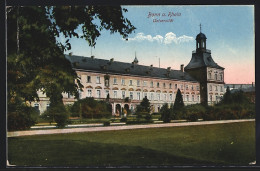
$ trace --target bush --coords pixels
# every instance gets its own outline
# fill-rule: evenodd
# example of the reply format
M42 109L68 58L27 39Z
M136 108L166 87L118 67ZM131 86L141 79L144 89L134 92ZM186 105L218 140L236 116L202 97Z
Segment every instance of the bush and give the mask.
M49 109L44 112L42 117L49 121L50 122L54 121L53 120L53 118L56 123L57 123L57 127L62 128L63 128L68 124L68 120L69 116L68 112L65 107L63 103L58 103L60 104L51 105Z
M160 111L161 113L161 118L164 123L169 123L171 118L170 113L170 108L169 110L168 105L166 102L162 107Z
M71 110L71 116L76 117L90 118L94 119L105 118L110 118L112 114L112 107L110 103L103 101L98 101L93 99L95 98L87 98L79 100L72 105Z
M151 114L147 113L144 118L148 121L152 120L152 118Z
M110 121L106 121L102 124L105 126L110 126Z
M185 107L185 116L186 114L185 119L187 119L189 121L196 121L204 114L206 110L202 105L196 104L194 105L190 105Z
M37 118L38 120L39 113L35 108L26 106L22 104L18 105L8 105L8 114L7 118L8 124L7 123L8 131L22 130L29 129L29 128L37 123Z
M120 119L120 122L127 122L127 118L124 117Z

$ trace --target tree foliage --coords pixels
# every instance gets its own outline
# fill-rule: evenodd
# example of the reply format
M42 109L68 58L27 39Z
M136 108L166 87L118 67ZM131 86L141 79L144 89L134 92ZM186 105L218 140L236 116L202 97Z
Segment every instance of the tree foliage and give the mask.
M161 119L162 119L164 123L169 123L171 119L171 111L168 107L168 105L169 104L165 103L160 110L161 115Z
M137 113L143 112L148 113L150 113L150 109L151 111L150 107L150 103L148 99L146 98L148 97L144 97L141 103L139 103L141 104L137 106Z
M62 97L60 93L65 92L78 96L78 89L83 88L75 71L71 67L71 63L64 57L64 52L71 49L70 37L82 38L86 40L90 46L95 46L97 38L101 35L101 30L106 29L113 33L117 32L125 38L136 28L130 24L129 20L123 17L123 11L127 13L127 9L123 9L119 6L56 6L52 7L34 6L27 6L21 7L13 6L7 8L7 19L8 31L7 38L8 56L7 60L8 64L8 101L18 95L28 101L33 101L38 98L37 91L42 90L50 98L51 102L61 102ZM56 38L62 35L66 38L66 42L58 42ZM79 36L77 29L82 30L82 35Z
M183 108L184 106L183 97L182 99L181 91L178 89L175 100L174 104L174 108L173 106L174 110L179 110Z
M112 107L110 103L103 101L98 101L91 97L92 98L89 98L81 99L74 103L71 108L71 112L72 116L76 116L79 117L80 115L81 114L83 118L98 118L107 117L111 117L112 113Z

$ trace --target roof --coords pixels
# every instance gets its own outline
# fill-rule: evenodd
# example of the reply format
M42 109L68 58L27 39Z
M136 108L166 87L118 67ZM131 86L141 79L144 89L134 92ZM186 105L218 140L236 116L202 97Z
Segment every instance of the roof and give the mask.
M253 84L225 84L224 86L225 88L229 87L231 89L242 89L246 88L255 87L255 85Z
M232 93L240 91L240 90L246 93L253 92L255 92L255 87L249 87L245 88L233 89L232 88L231 93Z
M91 71L105 73L121 74L130 75L142 76L149 77L166 79L181 80L196 82L198 82L198 81L191 77L188 73L180 71L181 70L174 70L154 67L135 64L108 60L80 56L70 55L72 56L66 55L65 56L71 63L74 69Z
M216 63L214 61L211 55L211 53L205 52L201 53L193 53L192 56L191 60L188 65L184 68L185 70L190 69L198 68L203 67L209 67L221 69L225 69L224 68L220 66Z
M199 39L207 39L205 35L206 34L200 33L196 36L196 40Z

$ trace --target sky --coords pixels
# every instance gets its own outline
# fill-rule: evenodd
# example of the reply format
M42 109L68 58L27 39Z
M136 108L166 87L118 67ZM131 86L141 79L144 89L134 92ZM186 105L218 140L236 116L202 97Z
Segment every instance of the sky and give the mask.
M185 67L190 61L192 56L192 51L196 49L196 35L200 33L200 23L201 25L201 32L205 34L207 38L207 49L211 50L212 59L221 66L225 68L225 84L250 84L255 81L255 52L254 19L254 6L211 6L207 5L203 6L168 6L156 5L152 6L121 6L129 11L122 14L129 19L136 28L135 32L129 35L128 41L124 40L119 33L111 34L106 30L102 30L101 35L97 40L95 48L92 48L92 54L95 58L108 59L114 58L115 61L130 62L134 61L135 53L141 65L152 65L159 68L159 59L161 68L171 67L173 69L179 70L182 63ZM81 39L73 38L71 40L72 49L65 54L71 52L75 55L86 56L91 56L91 49L86 41ZM155 22L160 20L163 22Z

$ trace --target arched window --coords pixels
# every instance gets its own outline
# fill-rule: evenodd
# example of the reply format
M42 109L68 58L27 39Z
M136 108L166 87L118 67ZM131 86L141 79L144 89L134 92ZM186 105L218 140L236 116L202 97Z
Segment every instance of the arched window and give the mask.
M217 80L217 74L215 74L215 80Z

